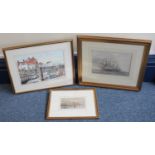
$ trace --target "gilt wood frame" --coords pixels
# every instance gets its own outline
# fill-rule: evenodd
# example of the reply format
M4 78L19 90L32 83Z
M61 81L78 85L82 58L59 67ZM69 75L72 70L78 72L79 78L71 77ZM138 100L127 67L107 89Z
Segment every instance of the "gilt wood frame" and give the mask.
M145 70L144 72L147 63L147 59L149 54L149 52L151 45L151 41L149 40L134 39L118 38L108 37L90 36L79 36L77 37L78 55L78 77L79 83L80 85L91 86L95 86L108 88L119 89L130 90L139 91L141 88L144 76ZM116 85L112 84L100 83L95 83L82 81L82 46L82 41L97 42L113 43L117 44L121 44L138 45L143 45L144 47L143 55L141 64L140 71L138 78L137 85L135 87L133 86Z
M11 83L11 84L14 94L20 94L36 91L49 89L62 87L62 86L47 88L40 89L30 90L25 92L25 91L20 92L16 92L12 78L12 76L10 72L9 65L9 63L7 59L6 52L9 50L19 49L23 48L34 47L47 45L56 44L68 42L70 42L71 52L72 69L72 73L73 77L72 75L73 80L73 84L70 85L74 85L75 81L75 71L73 57L74 54L73 49L73 40L60 40L58 41L53 41L38 43L23 45L16 46L4 48L2 49L4 56L5 62L6 60L6 64L8 71ZM69 85L65 85L63 86L67 86Z
M99 117L99 110L97 98L96 89L94 88L86 88L82 89L78 88L64 88L60 89L55 89L49 90L49 97L48 101L47 106L46 116L45 116L47 120L63 120L67 119L71 120L78 119L98 119ZM93 91L94 99L95 106L96 116L82 116L66 117L49 117L49 112L50 108L52 105L51 98L50 100L50 95L52 95L52 91L73 91L71 90L76 90L76 91L80 90L84 91L91 90Z

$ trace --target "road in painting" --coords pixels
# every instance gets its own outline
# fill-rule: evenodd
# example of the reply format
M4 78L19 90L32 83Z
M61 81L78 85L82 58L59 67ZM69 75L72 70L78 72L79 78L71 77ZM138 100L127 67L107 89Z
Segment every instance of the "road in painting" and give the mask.
M122 53L112 52L96 51L92 51L92 73L97 74L107 74L114 75L125 76L129 76L130 72L131 62L132 58L132 54L130 53Z
M60 103L61 109L84 109L85 107L85 98L81 98L83 97L79 98L62 98L61 101L61 105Z
M18 56L16 58L17 66L19 74L21 80L21 84L25 84L36 83L43 81L51 80L56 78L61 77L65 75L65 71L64 58L63 51L55 51L51 52L43 52L36 54L36 53L30 56L26 55Z

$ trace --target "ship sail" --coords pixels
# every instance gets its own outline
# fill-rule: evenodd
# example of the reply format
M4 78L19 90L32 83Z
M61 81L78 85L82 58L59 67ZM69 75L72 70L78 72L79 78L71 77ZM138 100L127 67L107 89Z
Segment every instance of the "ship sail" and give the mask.
M104 58L100 65L101 65L102 70L109 71L120 71L121 70L118 64L115 60L108 58Z

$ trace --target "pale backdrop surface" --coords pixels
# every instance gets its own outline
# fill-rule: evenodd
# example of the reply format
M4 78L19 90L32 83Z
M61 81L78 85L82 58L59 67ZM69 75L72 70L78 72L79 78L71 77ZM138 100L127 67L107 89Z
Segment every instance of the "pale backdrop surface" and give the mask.
M74 43L74 48L75 52L77 50L76 37L78 35L80 35L80 33L39 33L19 33L0 33L0 57L3 57L2 52L2 48L9 47L9 46L13 46L25 44L50 41L57 40L69 39L73 39ZM155 33L97 33L86 33L82 35L91 35L104 36L121 37L130 38L143 39L147 39L152 40L152 45L151 49L150 54L155 54Z

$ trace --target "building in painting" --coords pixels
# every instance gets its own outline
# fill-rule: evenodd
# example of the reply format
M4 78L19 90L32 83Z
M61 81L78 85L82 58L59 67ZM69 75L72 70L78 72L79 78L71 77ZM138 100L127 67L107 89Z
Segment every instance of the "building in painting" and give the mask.
M32 57L30 59L30 57L26 59L21 61L17 61L18 71L19 69L19 74L21 79L21 83L23 84L29 82L27 81L33 80L39 78L39 69L38 62L36 58Z
M53 62L47 62L47 63L41 66L40 67L42 76L42 80L46 80L51 79L62 76L66 73L65 72L64 65L60 65L56 64L58 65L51 63Z
M21 61L17 61L17 64L21 81L22 84L31 83L42 81L44 81L50 79L51 79L62 76L66 73L65 72L64 64L55 64L51 62L53 61L49 61L45 63L41 62L38 62L36 58L34 57L30 57L26 59Z
M33 57L31 58L29 58L25 60L21 61L17 61L18 68L19 70L23 70L24 68L24 70L35 69L35 68L38 64L38 61Z

